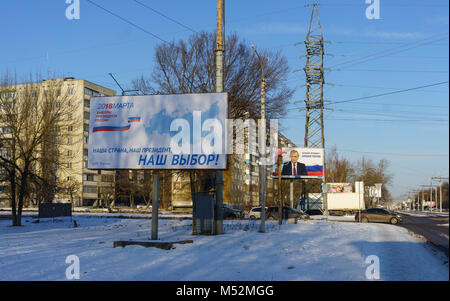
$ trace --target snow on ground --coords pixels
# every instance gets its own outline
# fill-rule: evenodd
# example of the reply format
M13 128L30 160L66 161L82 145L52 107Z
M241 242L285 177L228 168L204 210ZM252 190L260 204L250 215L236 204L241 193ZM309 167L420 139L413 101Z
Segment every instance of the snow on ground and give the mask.
M398 211L401 213L412 216L419 217L449 217L449 213L447 212L431 211L433 212L422 211L424 212L418 211Z
M312 215L311 214L310 219L316 220L320 220L337 221L355 221L355 215L341 216L336 216L328 215L330 216L318 215Z
M79 226L74 228L70 218L41 219L39 223L31 223L36 219L24 217L22 227L12 227L9 220L0 220L0 280L65 280L66 257L73 254L79 256L81 269L81 280L223 280L260 280L264 281L281 280L366 280L365 274L368 266L365 262L366 256L375 255L380 259L380 280L449 280L447 257L442 257L420 238L410 235L406 229L388 224L348 223L315 220L301 221L297 224L282 224L281 229L275 221L266 222L267 233L258 233L259 221L224 221L225 234L217 236L191 236L192 220L159 220L159 236L162 241L194 240L194 244L175 244L176 249L166 250L136 246L128 246L124 248L113 248L113 242L119 240L148 240L151 234L151 220L141 219L126 219L78 216L74 218Z

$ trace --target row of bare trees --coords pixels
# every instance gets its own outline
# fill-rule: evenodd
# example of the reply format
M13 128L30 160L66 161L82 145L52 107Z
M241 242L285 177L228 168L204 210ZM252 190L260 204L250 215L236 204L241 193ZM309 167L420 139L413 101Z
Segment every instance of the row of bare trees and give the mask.
M389 161L385 159L382 159L377 162L362 156L359 160L353 162L339 154L336 147L334 147L327 152L326 165L326 180L330 183L343 183L359 181L363 181L365 186L374 186L377 182L382 184L381 198L380 201L385 204L392 202L392 197L388 187L392 183L393 175L388 171L389 165ZM366 199L366 206L371 205L369 199Z
M71 158L67 150L72 140L67 139L76 139L76 113L76 103L72 101L72 97L64 89L63 82L52 80L42 81L41 76L31 77L19 82L15 74L5 73L0 80L0 180L5 192L10 198L12 210L12 224L20 227L22 211L25 202L32 200L38 203L50 201L58 194L67 194L74 193L74 181L62 176L67 165ZM71 125L71 131L66 130Z
M442 192L442 208L449 209L449 183L446 181L438 185L433 187L434 188L428 187L420 186L416 188L414 193L410 195L411 199L416 201L419 200L419 205L421 205L421 200L428 201L433 200L431 201L436 202L436 205L439 209L441 200L441 190Z

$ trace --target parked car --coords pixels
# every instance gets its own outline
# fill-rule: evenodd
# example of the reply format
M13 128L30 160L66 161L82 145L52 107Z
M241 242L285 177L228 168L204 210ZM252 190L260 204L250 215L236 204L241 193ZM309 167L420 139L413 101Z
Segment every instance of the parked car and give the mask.
M309 215L301 211L295 209L288 206L283 206L283 219L293 218L308 219L309 219ZM278 211L279 213L279 207L277 206L270 206L272 207L268 207L267 213L266 215L268 220L278 220L279 218Z
M393 224L397 224L402 222L402 217L398 214L394 212L381 208L370 208L365 210L361 211L361 215L358 211L355 215L355 221L360 221L365 223L368 222L387 222Z
M226 219L235 219L243 217L243 211L236 209L231 208L228 204L224 204L223 207L223 218Z
M261 217L261 207L253 207L248 214L248 218L252 220L255 219L260 219ZM267 213L268 208L266 206L266 215Z

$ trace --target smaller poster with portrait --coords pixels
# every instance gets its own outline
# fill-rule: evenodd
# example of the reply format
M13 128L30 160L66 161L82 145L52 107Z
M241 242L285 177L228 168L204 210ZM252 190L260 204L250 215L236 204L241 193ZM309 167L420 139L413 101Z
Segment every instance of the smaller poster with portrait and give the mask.
M282 154L283 162L281 166L281 175L282 179L323 179L324 173L324 148L282 148ZM272 170L272 178L278 178L278 167L275 163ZM276 157L274 162L277 162Z

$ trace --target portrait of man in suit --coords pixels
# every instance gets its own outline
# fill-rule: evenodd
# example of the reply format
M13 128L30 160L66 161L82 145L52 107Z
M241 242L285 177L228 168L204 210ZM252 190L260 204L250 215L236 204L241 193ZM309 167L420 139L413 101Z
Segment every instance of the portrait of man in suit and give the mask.
M283 165L282 172L282 176L305 176L307 175L306 168L305 164L298 162L299 156L299 155L298 151L294 150L293 149L290 153L290 158L291 160Z

